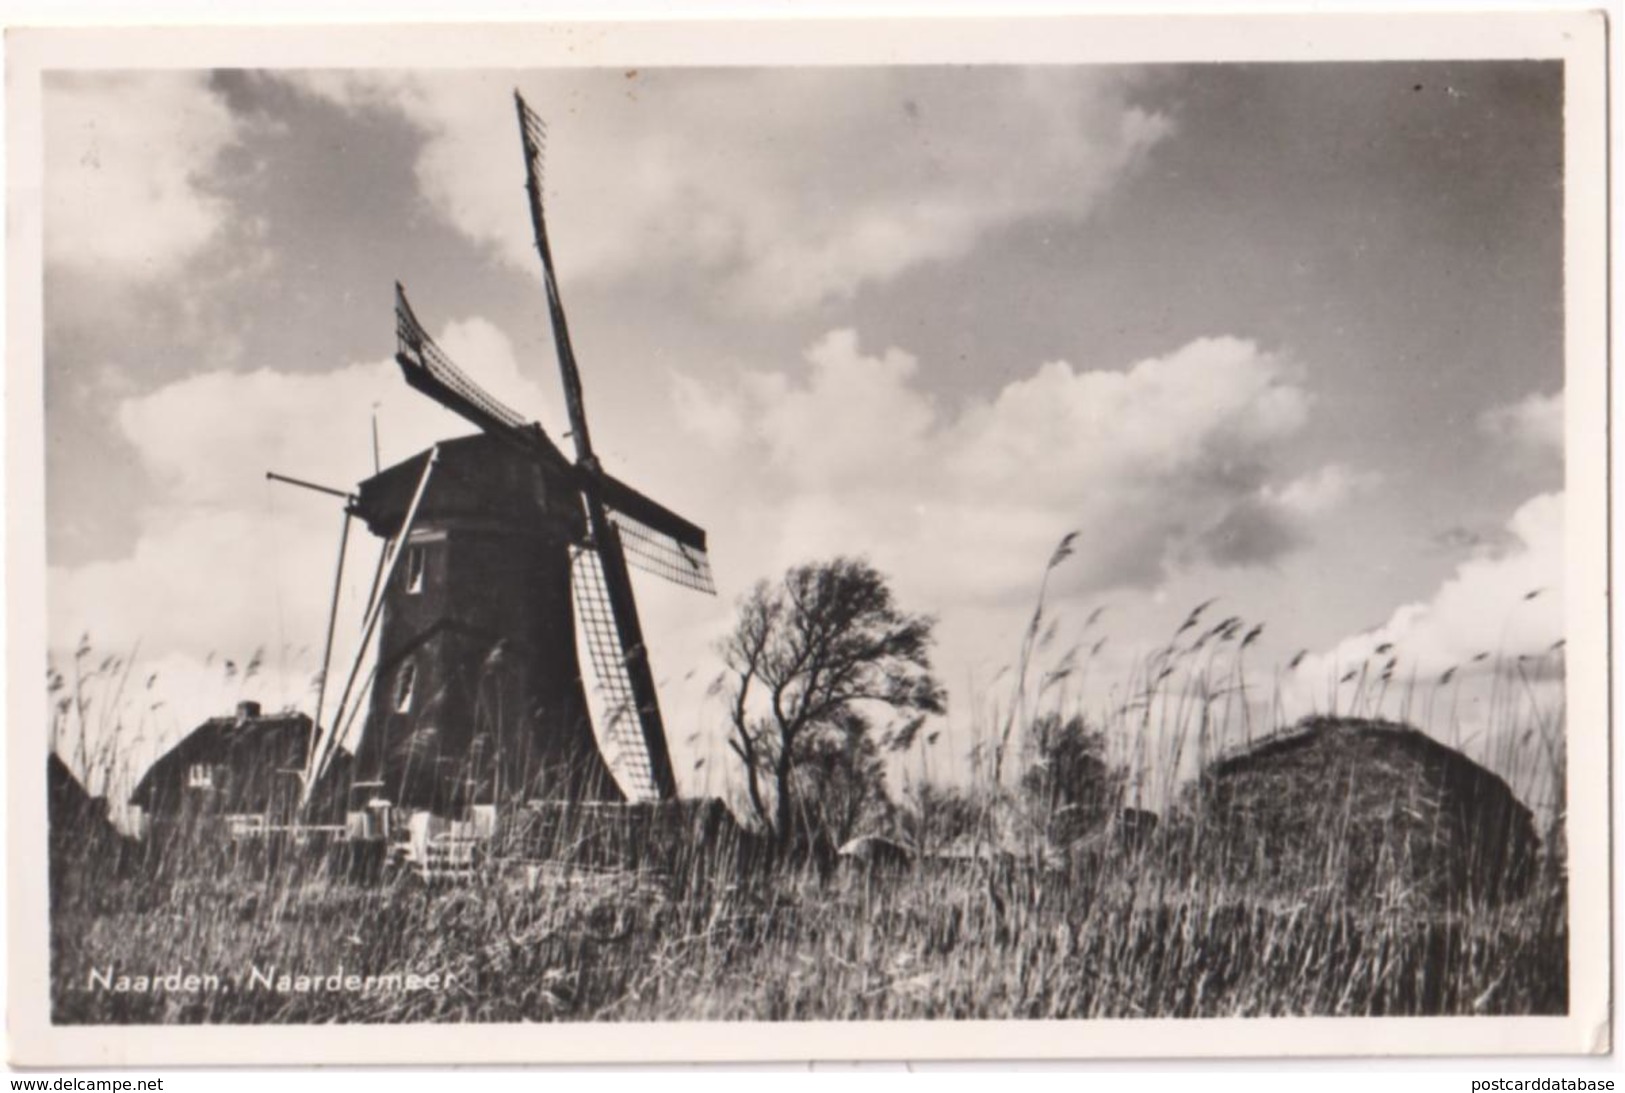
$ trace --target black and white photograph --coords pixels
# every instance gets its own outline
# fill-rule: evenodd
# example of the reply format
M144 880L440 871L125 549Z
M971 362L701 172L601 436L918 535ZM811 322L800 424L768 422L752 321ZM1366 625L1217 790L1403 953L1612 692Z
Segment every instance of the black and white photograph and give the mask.
M637 1028L701 1029L708 1059L798 1053L727 1030L816 1028L846 1058L890 1024L916 1055L1013 1052L1606 1051L1609 877L1602 21L1572 13L1479 20L1307 20L1308 50L1226 47L1174 19L1125 22L1158 48L1010 49L1019 19L996 23L985 58L954 34L840 28L850 50L799 61L793 25L687 50L609 26L403 32L392 48L240 33L191 51L150 32L11 39L11 312L38 316L11 344L11 891L40 929L10 954L41 1036L163 1026L179 1062L191 1027L323 1027L326 1058L371 1026L415 1026L373 1062L508 1058L641 1057ZM1402 1043L1395 1018L1450 1018ZM1303 1022L1298 1048L1247 1039ZM489 1030L458 1048L440 1027Z

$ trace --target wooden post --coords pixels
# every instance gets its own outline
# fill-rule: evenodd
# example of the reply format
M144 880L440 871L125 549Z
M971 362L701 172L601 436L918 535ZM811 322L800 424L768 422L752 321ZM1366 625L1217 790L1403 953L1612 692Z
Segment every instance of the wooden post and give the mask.
M320 745L323 741L321 720L336 624L336 618L341 590L352 512L347 506L343 511L343 518L340 543L320 671L320 681L313 722L303 774L304 784L309 783ZM301 789L301 801L306 796Z
M377 586L378 592L374 601L369 607L360 644L334 717L335 725L341 722L369 643L382 611L384 597L383 590L387 588L400 557L406 552L397 548L405 543L415 521L418 510L439 457L439 446L435 445L430 451L417 487L400 530L395 540L397 547L390 554L386 570ZM320 758L304 788L302 804L308 803L310 791L321 775L335 748L338 732L329 735Z

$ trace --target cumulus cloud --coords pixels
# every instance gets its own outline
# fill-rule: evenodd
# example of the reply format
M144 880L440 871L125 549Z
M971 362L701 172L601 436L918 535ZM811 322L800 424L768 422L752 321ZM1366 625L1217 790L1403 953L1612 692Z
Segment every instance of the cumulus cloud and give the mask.
M860 489L877 474L918 473L915 460L936 417L928 401L911 382L918 370L917 359L898 349L889 349L876 358L862 354L854 330L834 330L807 350L805 359L810 375L802 384L781 372L757 373L747 378L745 393L756 428L755 435L774 467L798 487L823 491Z
M1506 524L1510 545L1498 552L1483 552L1461 563L1428 599L1398 607L1384 624L1371 631L1349 637L1325 653L1304 663L1304 675L1314 678L1364 663L1381 647L1392 647L1382 655L1399 655L1404 669L1432 679L1449 669L1465 672L1492 670L1497 662L1515 661L1519 657L1545 657L1564 636L1563 590L1564 493L1539 494L1519 507Z
M1281 488L1266 487L1264 494L1267 501L1284 511L1308 517L1320 516L1340 509L1355 497L1368 493L1380 485L1381 476L1374 472L1354 469L1343 464L1332 463L1291 481Z
M879 68L861 71L719 71L669 79L657 70L527 78L525 93L551 125L546 185L555 250L576 279L619 277L644 271L702 270L722 283L724 301L757 311L786 312L845 296L927 262L965 255L986 233L1034 215L1080 220L1171 131L1171 120L1132 104L1132 78L1112 69L992 69L976 72ZM522 166L507 83L486 74L313 73L292 77L302 88L353 110L399 110L425 134L415 173L422 193L449 222L520 269L533 270L535 258L517 182Z
M1526 801L1539 808L1553 807L1552 778L1560 770L1565 702L1564 493L1539 494L1518 507L1505 526L1504 547L1480 547L1426 598L1397 607L1380 627L1347 637L1325 651L1308 656L1278 684L1280 710L1288 719L1319 710L1405 720L1461 749L1507 779Z
M1564 393L1560 390L1549 394L1535 393L1514 404L1492 408L1481 416L1479 424L1483 431L1507 442L1520 454L1561 458L1564 450Z
M1179 566L1201 561L1233 566L1266 562L1301 543L1311 523L1354 490L1361 477L1343 468L1325 468L1302 480L1281 476L1275 466L1277 446L1298 434L1307 422L1311 400L1290 360L1234 337L1202 339L1122 371L1079 370L1065 362L1049 362L986 399L948 407L925 395L917 382L922 363L900 349L866 353L851 331L834 331L809 348L799 369L754 373L727 389L706 390L691 379L679 376L675 403L691 434L737 471L729 481L734 508L747 502L762 542L752 566L763 573L808 556L862 549L933 604L983 604L1027 596L1035 573L1059 536L1075 528L1081 533L1064 577L1075 590L1154 585Z
M970 706L988 697L969 678L989 684L1018 645L1045 562L1064 533L1078 531L1066 561L1049 575L1052 617L1068 620L1060 645L1079 640L1075 623L1101 602L1146 602L1133 594L1161 588L1195 573L1261 568L1308 547L1378 482L1375 475L1344 463L1305 467L1295 453L1315 406L1300 365L1289 356L1234 337L1203 338L1119 370L1081 368L1064 361L1048 361L989 395L954 401L928 394L932 362L899 348L867 346L850 330L836 330L811 343L799 362L745 374L726 386L673 377L675 415L709 460L693 467L692 480L719 484L701 503L725 582L773 575L795 563L842 553L863 553L891 576L904 603L939 616L937 663L954 685L957 716L979 723ZM1103 702L1145 653L1132 623L1095 656L1078 696ZM693 704L685 723L707 725L703 704ZM691 634L702 634L690 604L672 608L687 615ZM659 653L662 665L673 663L669 644ZM1102 630L1083 641L1093 649Z
M1478 530L1457 524L1440 530L1431 537L1430 544L1435 548L1442 551L1453 552L1477 550L1486 546L1491 542L1491 537Z
M64 269L139 280L157 279L170 273L214 239L228 216L228 205L208 189L206 177L219 156L239 139L236 125L224 102L209 91L204 73L151 71L107 73L51 73L45 82L44 249L47 263Z
M345 489L372 472L370 415L379 414L384 462L399 460L437 441L473 428L402 384L393 361L354 363L331 372L290 374L271 370L202 373L122 401L114 419L156 487L133 549L122 557L71 567L52 566L48 574L49 643L60 661L85 633L99 653L143 651L145 670L162 672L169 730L188 729L239 697L262 699L269 707L297 702L308 711L329 600L340 519L338 501L264 480L267 469ZM535 407L543 393L523 376L508 339L483 319L471 318L446 326L436 338L453 359L467 361L486 387L515 407ZM354 529L343 617L359 619L373 555L364 531ZM226 659L243 666L260 649L264 665L255 679L225 676ZM341 634L338 663L355 653Z
M1198 541L1208 559L1223 565L1240 565L1271 560L1311 542L1318 519L1343 509L1355 497L1368 493L1381 478L1373 472L1352 470L1341 464L1329 464L1283 484L1265 483L1251 496L1242 498Z
M119 404L117 423L170 505L223 506L240 500L245 484L261 479L268 468L303 477L351 483L371 467L369 417L376 406L388 450L403 456L445 436L449 428L467 433L475 428L404 385L394 362L382 360L319 373L287 373L268 368L242 373L206 371ZM540 386L522 376L510 340L487 321L475 318L446 325L438 341L453 360L474 362L482 386L511 406L533 408L545 398Z

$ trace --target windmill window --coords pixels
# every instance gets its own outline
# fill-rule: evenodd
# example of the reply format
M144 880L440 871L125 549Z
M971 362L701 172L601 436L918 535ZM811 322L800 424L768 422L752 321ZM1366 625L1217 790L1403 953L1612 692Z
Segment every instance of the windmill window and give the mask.
M395 707L398 712L408 712L411 707L415 685L416 670L414 662L408 662L401 669L397 677L395 692Z
M204 763L193 764L188 768L187 783L190 788L199 789L213 789L213 770L212 765Z
M425 578L425 551L423 547L408 547L406 559L407 572L406 583L406 590L408 594L416 594L422 591Z

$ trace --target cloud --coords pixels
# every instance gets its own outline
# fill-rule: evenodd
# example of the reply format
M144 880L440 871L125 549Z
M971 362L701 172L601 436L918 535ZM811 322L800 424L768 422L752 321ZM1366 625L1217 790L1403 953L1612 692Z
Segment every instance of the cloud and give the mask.
M1440 530L1431 537L1430 545L1439 550L1447 552L1473 551L1489 545L1492 539L1481 531L1458 524Z
M723 449L730 447L738 440L745 428L740 406L726 400L713 397L703 384L682 372L671 372L670 377L673 413L689 434L698 437L702 443L712 448Z
M709 643L728 622L733 594L792 563L838 553L866 553L895 577L909 604L945 615L949 663L969 663L1002 637L985 620L1026 606L1032 582L1061 533L1082 531L1056 593L1154 584L1186 564L1255 565L1299 545L1305 511L1320 512L1346 492L1353 473L1332 467L1301 478L1278 473L1276 448L1305 428L1311 403L1291 360L1234 337L1204 339L1114 373L1049 362L991 396L949 406L922 391L926 362L901 349L866 350L852 330L836 330L816 340L795 364L746 373L724 390L674 373L672 405L693 443L667 452L671 472L694 484L691 502L715 542L724 596L714 601L640 582L640 602L663 677L703 687L713 669ZM306 693L325 619L338 519L335 503L263 479L267 469L345 488L371 471L369 416L377 406L387 463L470 428L401 383L392 363L378 360L319 373L211 372L122 400L114 419L155 487L135 548L125 557L49 572L51 645L61 652L87 630L98 648L203 659L268 650L258 698L292 701ZM537 407L545 394L522 375L512 344L487 321L470 317L439 332L441 345L511 406ZM366 578L365 535L357 533L345 610L358 615ZM171 707L201 719L223 696L212 692L170 697ZM1226 543L1224 530L1245 519L1292 531ZM698 723L698 701L673 696L673 724Z
M393 361L381 361L317 373L287 373L264 367L250 372L210 372L194 375L118 405L117 423L170 505L221 506L240 503L246 483L259 483L267 469L338 484L351 483L371 469L370 417L376 406L387 457L401 458L455 431L472 432L475 428L404 385ZM540 387L523 376L508 338L482 318L447 324L437 339L452 360L469 362L487 391L514 407L535 407L545 396Z
M936 417L928 401L910 382L919 369L915 357L893 348L874 358L860 352L856 332L845 328L830 333L806 350L805 361L811 371L811 381L799 385L783 372L757 373L748 377L745 386L758 441L785 479L801 489L832 491L861 489L879 473L917 472L914 462Z
M204 74L185 72L52 73L45 82L44 251L48 266L145 282L167 276L216 238L230 213L227 203L208 189L207 176L220 155L238 140L237 127L223 100L210 91Z
M847 329L814 342L798 368L757 372L726 389L709 389L685 376L674 381L678 416L691 435L709 447L713 470L694 477L727 481L729 494L712 511L747 512L754 530L712 529L718 542L757 540L746 569L765 574L808 557L863 550L933 608L1023 601L1053 544L1069 529L1081 532L1063 577L1072 591L1154 586L1175 569L1202 561L1234 566L1267 562L1304 542L1316 518L1353 493L1363 477L1342 467L1325 468L1301 480L1279 475L1275 450L1307 424L1311 401L1291 361L1236 338L1205 338L1122 371L1079 371L1066 362L1049 362L990 397L948 407L923 394L918 379L928 364L897 348L867 353Z
M1267 487L1264 494L1267 501L1284 512L1307 517L1321 516L1341 509L1353 498L1372 492L1381 482L1381 476L1374 472L1354 469L1342 464L1326 465L1277 489Z
M1372 490L1381 479L1373 472L1352 470L1341 464L1328 464L1280 486L1264 483L1253 496L1242 499L1199 540L1208 559L1226 567L1268 562L1311 543L1319 519L1342 510L1351 500Z
M1313 679L1358 665L1375 656L1378 646L1391 646L1407 674L1414 669L1420 678L1436 678L1448 669L1467 672L1492 669L1497 662L1515 662L1518 657L1545 658L1564 635L1563 591L1564 493L1540 494L1521 505L1505 525L1510 545L1496 553L1482 553L1462 562L1428 599L1402 605L1377 629L1347 638L1332 649L1305 662L1303 674Z
M345 489L372 472L370 417L377 408L385 464L473 428L403 384L392 361L358 363L324 373L212 372L192 376L120 402L114 420L155 487L134 546L125 556L72 567L53 566L48 573L49 644L59 658L86 632L98 653L143 651L144 665L162 661L170 728L188 729L241 697L310 706L310 683L326 622L340 519L338 501L266 481L267 469ZM448 324L436 338L453 359L467 362L490 391L516 407L536 406L543 393L522 375L509 339L481 318ZM353 531L342 617L358 621L375 552L359 525ZM245 664L256 649L264 650L264 667L257 679L221 683L225 658ZM354 655L342 634L336 664Z
M1563 391L1547 394L1535 393L1514 404L1492 408L1480 417L1479 426L1484 432L1508 443L1517 454L1562 458L1565 436Z
M1080 221L1172 131L1171 120L1132 104L1133 78L1117 70L991 68L980 71L880 68L857 71L608 72L526 77L525 94L550 124L546 190L555 253L574 281L699 270L722 282L724 302L757 312L784 313L840 298L926 263L966 255L987 233L1034 216ZM447 221L521 270L533 271L536 261L518 181L522 166L508 84L487 75L316 73L291 77L298 86L355 111L398 110L425 135L415 170L421 192Z
M955 401L928 392L933 362L899 347L867 347L852 330L836 329L811 342L798 360L743 373L722 385L677 372L671 380L673 416L692 442L671 447L668 474L695 486L691 509L709 531L723 600L714 610L685 598L640 596L658 665L668 681L696 669L706 681L717 671L710 644L730 623L731 600L757 578L773 578L792 564L843 554L863 554L891 577L902 603L938 617L936 666L954 686L956 716L978 723L971 706L988 697L968 679L986 679L1016 651L1046 561L1063 535L1077 530L1072 553L1051 575L1048 597L1055 617L1079 617L1117 590L1151 590L1191 572L1261 567L1304 547L1376 480L1342 464L1302 470L1291 453L1312 419L1313 401L1297 361L1238 337L1206 337L1119 370L1081 369L1066 361L1047 362L990 394ZM720 714L699 695L662 691L669 721L709 732ZM1094 672L1128 670L1138 642L1113 640Z
M1540 493L1520 506L1507 521L1499 550L1481 546L1426 598L1396 607L1381 626L1346 638L1327 650L1306 657L1295 671L1277 679L1279 710L1289 720L1317 710L1404 720L1458 748L1507 779L1519 795L1536 809L1554 807L1553 779L1561 770L1565 710L1564 493Z

